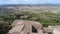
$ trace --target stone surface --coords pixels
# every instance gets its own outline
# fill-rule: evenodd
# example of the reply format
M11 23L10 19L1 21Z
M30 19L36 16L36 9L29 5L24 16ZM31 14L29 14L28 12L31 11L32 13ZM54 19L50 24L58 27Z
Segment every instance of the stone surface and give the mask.
M19 34L17 33L22 34L29 34L27 33L32 34L44 34L42 32L42 28L41 30L42 26L39 22L35 21L22 20L16 20L12 23L12 27L14 27L8 32L11 34L11 33L15 34L13 33L17 34L15 33ZM37 33L33 33L32 30L32 25L37 31Z

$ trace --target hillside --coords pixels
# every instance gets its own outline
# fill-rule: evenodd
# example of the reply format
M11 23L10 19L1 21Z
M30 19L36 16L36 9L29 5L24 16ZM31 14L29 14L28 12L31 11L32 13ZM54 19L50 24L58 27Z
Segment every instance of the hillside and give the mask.
M56 25L60 25L60 6L58 5L59 6L54 5L56 6L52 5L47 6L45 5L46 6L42 5L44 6L40 5L36 6L37 5L22 5L24 6L20 5L2 5L4 6L0 6L0 33L3 34L7 33L8 31L9 30L13 27L11 25L14 20L22 20L20 19L24 20L37 21L38 21L45 27L47 27L49 25L54 25L52 26Z
M19 4L17 7L13 7L9 6L11 7L6 7L0 8L0 13L1 15L0 16L5 16L9 15L7 16L11 15L15 15L14 16L19 15L23 16L21 15L27 15L31 17L29 18L28 17L28 21L29 19L33 20L39 19L41 22L46 23L44 22L49 23L55 23L53 24L58 23L60 23L59 19L60 21L60 13L59 15L60 11L60 7L58 6L25 6L27 5L23 6L19 6ZM13 4L13 6L14 6L14 5Z

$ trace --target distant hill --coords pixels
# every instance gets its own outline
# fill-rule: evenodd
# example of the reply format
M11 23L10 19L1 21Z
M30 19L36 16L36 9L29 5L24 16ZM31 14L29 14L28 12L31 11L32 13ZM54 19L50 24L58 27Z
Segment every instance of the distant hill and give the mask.
M9 4L7 5L0 5L0 7L14 7L25 6L60 6L59 4Z

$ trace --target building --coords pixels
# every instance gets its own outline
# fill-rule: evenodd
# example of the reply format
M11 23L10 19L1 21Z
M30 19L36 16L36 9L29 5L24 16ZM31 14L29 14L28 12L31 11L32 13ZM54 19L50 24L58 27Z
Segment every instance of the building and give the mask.
M38 22L34 21L22 20L16 20L12 23L12 27L14 27L7 33L12 34L43 34L42 31L41 27L42 29L42 25Z

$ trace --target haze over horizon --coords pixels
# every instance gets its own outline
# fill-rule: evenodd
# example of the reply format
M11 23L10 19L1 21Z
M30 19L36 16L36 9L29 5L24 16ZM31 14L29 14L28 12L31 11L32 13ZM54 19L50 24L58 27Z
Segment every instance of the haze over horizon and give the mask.
M11 4L60 4L60 0L0 0L0 5Z

